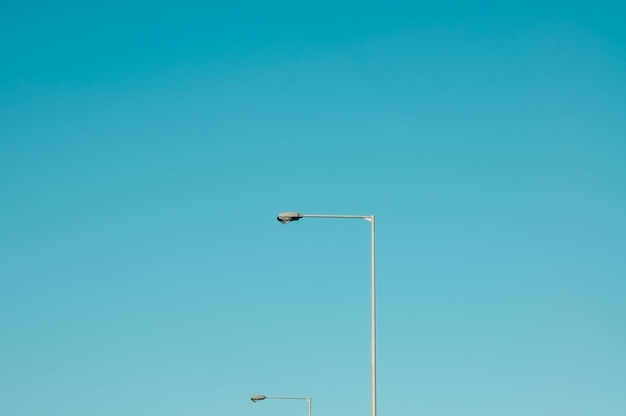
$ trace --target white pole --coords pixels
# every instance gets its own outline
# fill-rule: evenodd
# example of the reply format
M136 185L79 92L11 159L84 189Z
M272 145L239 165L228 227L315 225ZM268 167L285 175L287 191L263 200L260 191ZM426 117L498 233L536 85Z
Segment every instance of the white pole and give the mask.
M310 397L308 399L307 397L308 405L308 416L311 416L312 400Z
M375 262L375 218L373 214L369 219L371 223L371 344L372 366L372 378L371 393L372 397L371 410L372 416L376 416L377 412L377 406L376 399L377 395L376 388L376 285Z

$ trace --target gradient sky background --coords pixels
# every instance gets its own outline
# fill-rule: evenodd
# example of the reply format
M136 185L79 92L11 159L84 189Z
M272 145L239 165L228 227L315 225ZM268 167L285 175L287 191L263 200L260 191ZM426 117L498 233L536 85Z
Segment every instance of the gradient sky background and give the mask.
M626 2L404 2L182 2L2 2L0 10L0 414L10 416L129 416L144 415L305 416L307 403L295 401L250 402L251 394L312 396L314 416L368 415L370 411L369 224L361 220L305 220L284 226L274 220L279 211L298 210L303 213L376 215L378 298L378 415L479 416L626 415Z

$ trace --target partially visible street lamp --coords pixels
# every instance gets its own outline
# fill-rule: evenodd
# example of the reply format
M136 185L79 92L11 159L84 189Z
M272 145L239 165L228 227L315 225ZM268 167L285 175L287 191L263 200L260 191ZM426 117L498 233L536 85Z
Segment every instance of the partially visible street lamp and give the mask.
M271 396L259 395L255 395L251 397L251 400L256 403L256 402L261 401L267 399L276 399L297 400L306 400L308 404L308 416L311 416L311 397L293 397Z
M301 214L297 212L283 212L278 215L277 220L285 225L293 221L297 221L303 218L353 218L364 219L371 223L371 415L376 416L377 410L376 395L376 285L375 262L375 219L374 215L365 216L355 215L338 215L316 214Z

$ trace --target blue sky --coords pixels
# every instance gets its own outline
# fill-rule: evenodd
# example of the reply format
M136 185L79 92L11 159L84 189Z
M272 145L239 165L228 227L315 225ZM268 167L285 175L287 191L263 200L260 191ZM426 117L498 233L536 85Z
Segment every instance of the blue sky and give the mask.
M369 225L363 220L306 219L286 226L274 221L278 211L297 210L304 213L376 215L378 298L378 415L480 416L619 415L626 410L626 68L625 6L616 2L440 2L436 3L324 2L297 4L290 2L129 2L4 2L0 7L0 304L0 413L13 416L196 415L276 416L306 414L304 401L250 402L250 395L313 396L313 415L369 415Z

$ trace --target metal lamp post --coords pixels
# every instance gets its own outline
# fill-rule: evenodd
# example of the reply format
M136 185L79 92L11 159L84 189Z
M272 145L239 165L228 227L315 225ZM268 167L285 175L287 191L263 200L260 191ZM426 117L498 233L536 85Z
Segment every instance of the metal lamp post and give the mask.
M311 401L312 403L311 397L293 397L271 396L259 395L255 395L251 397L251 400L256 403L256 402L261 401L267 399L274 399L295 400L306 400L308 404L308 416L311 416L311 408L312 406Z
M337 218L341 219L348 218L366 219L371 225L371 415L376 416L377 411L376 398L376 290L375 267L375 215L366 216L352 215L337 215L315 214L301 214L297 212L283 212L278 215L277 220L284 224L294 221L298 221L302 218Z

